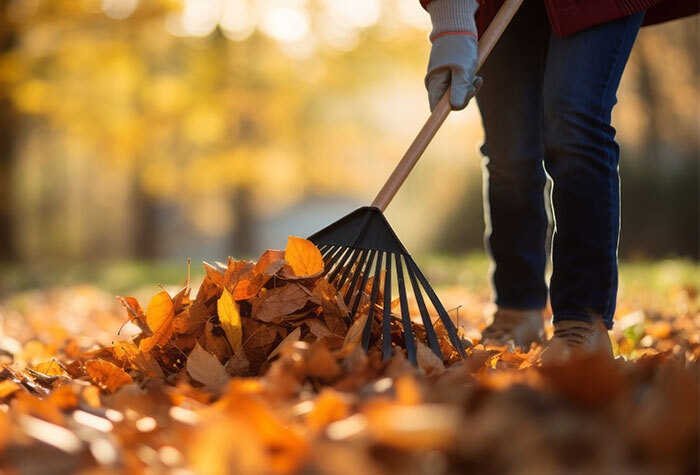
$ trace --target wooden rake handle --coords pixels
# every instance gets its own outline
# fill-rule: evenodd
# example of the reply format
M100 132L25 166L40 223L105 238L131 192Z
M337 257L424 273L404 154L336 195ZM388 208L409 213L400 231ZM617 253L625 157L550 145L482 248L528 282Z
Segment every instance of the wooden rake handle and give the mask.
M392 200L451 111L449 100L450 92L449 87L436 107L374 200L371 205L384 211ZM477 71L479 70L524 0L506 0L492 21L478 44L478 56Z

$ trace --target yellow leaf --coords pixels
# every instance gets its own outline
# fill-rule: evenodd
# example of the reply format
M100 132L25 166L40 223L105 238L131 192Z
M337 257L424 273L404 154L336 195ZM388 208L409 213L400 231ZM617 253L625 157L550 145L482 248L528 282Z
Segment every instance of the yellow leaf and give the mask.
M288 243L285 252L284 258L292 269L296 277L309 277L318 275L323 272L324 264L321 253L318 249L312 242L305 239L289 236Z
M231 294L228 290L224 289L221 297L217 303L218 314L221 325L225 332L227 339L231 346L235 353L242 344L242 325L240 316L238 306L234 301Z

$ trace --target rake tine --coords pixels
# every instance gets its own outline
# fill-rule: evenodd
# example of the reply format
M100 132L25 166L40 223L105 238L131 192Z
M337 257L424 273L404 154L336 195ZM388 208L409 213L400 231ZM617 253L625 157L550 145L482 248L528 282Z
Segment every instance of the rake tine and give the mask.
M374 258L377 251L376 250L372 250L366 264L360 286L359 287L356 292L351 313L351 319L354 320L359 304L362 299L362 294L366 285Z
M338 249L333 251L331 257L331 253L327 254L328 261L324 260L324 272L327 274L333 267L338 258L342 255L343 251L343 247L339 246L335 248Z
M414 295L416 299L427 336L429 345L431 349L440 359L444 361L434 328L427 310L420 287L413 272L413 268L417 267L410 256L407 256L407 270L414 291Z
M380 251L377 256L373 282L372 286L369 311L367 320L364 327L362 339L362 346L366 352L368 351L371 332L371 328L373 323L375 307L375 303L379 289L380 284L381 268L382 260L384 253Z
M331 245L327 245L329 246L324 246L323 250L321 250L322 254L322 259L323 257L324 262L334 253L337 248L338 247Z
M385 261L385 275L384 296L383 309L382 328L383 360L389 359L391 356L392 345L391 336L391 278L392 264L391 253L387 253Z
M404 337L406 350L408 359L411 364L417 365L417 358L415 342L408 306L408 302L406 293L404 275L400 255L396 253L395 258L397 270L397 280L403 328L404 328Z
M352 277L350 285L344 297L345 304L349 305L356 285L360 275L362 274L362 270L365 265L365 263L370 250L364 249L363 250L358 263Z
M413 262L414 270L420 282L436 310L447 331L451 344L459 353L463 358L467 357L466 352L459 338L457 329L429 283L418 267Z
M333 283L333 282L342 268L352 248L347 247L338 261L336 266L332 273L331 272L327 279L329 283Z
M360 254L360 249L355 249L349 260L347 262L346 268L340 279L336 289L342 289L346 281Z

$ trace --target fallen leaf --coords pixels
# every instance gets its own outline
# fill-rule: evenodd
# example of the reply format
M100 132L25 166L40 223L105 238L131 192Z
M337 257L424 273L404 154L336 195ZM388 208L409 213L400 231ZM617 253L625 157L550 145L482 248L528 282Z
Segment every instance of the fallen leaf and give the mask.
M276 356L286 345L299 341L301 334L301 329L302 328L298 327L288 334L272 352L268 355L268 360Z
M361 342L365 324L366 324L368 318L368 314L364 314L358 316L352 324L349 329L346 335L344 340L343 347L347 347L351 345L355 345L359 346Z
M163 347L169 340L173 332L174 306L173 301L169 294L165 291L161 291L152 298L147 307L146 314L147 323L153 334L140 342L140 348L144 351L149 351L155 346L159 346Z
M186 308L183 311L176 315L173 321L173 329L176 334L191 334L203 330L203 327L209 318L208 312L205 306L200 301L195 301Z
M146 320L146 315L141 307L139 303L135 298L131 297L117 297L117 298L127 311L127 316L130 321L138 326L142 331L148 328Z
M284 257L292 271L294 277L306 278L320 275L324 269L324 264L322 256L319 250L312 242L305 239L289 236L287 247L286 246Z
M13 381L9 380L0 381L0 399L4 398L10 395L19 390L21 386L17 383Z
M250 372L250 363L246 355L244 348L241 345L238 349L225 365L225 367L228 373L234 376L249 376Z
M226 385L230 379L224 367L216 357L206 351L197 343L188 357L186 365L187 371L192 378L196 381L214 389L220 389Z
M285 251L277 250L267 250L262 255L253 268L253 272L257 274L265 274L271 276L275 274L286 264L285 258Z
M63 367L55 360L50 360L36 365L33 369L38 372L39 372L48 376L62 376L67 374Z
M225 332L228 341L234 353L239 349L242 343L242 326L238 304L236 304L228 290L224 289L222 295L217 304L218 314L221 325Z
M252 312L253 317L264 322L270 322L292 313L303 307L309 299L309 293L299 284L291 283L284 286L268 290L255 299L253 303Z
M120 368L109 362L101 360L89 360L84 363L85 370L95 383L102 389L109 392L113 392L120 387L124 385L131 384L133 381L130 375L125 372Z
M417 360L418 366L421 369L427 374L441 374L445 369L443 361L426 345L420 341L416 341Z

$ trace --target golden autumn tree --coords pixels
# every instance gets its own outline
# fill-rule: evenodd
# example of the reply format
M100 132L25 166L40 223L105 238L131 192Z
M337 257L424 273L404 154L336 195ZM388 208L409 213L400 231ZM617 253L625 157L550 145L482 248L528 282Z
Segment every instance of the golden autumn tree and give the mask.
M23 130L22 161L13 171L15 187L23 190L18 210L43 210L25 218L18 233L32 236L26 246L58 254L99 256L113 247L147 257L154 256L159 215L179 208L194 227L207 231L234 229L232 247L243 254L251 250L256 210L295 202L306 194L355 193L363 180L361 170L371 166L387 147L380 137L359 133L371 120L353 98L359 85L380 77L387 71L386 58L413 65L417 60L409 41L391 42L376 34L380 3L367 1L364 16L349 16L340 24L335 10L343 10L342 2L311 2L304 9L281 7L262 13L255 2L100 2L87 0L79 2L30 2L33 6L10 8L12 28L21 40L1 58L0 77L12 105L22 113L24 128L13 127L15 137ZM105 200L105 192L110 198L92 215L64 210ZM128 240L113 231L127 225ZM424 41L424 33L414 29L413 41ZM38 235L29 231L33 226L47 231ZM243 18L257 18L257 25L244 23ZM328 21L336 21L336 27L328 32ZM335 156L334 166L327 166L330 155ZM36 196L23 192L35 188ZM407 25L396 23L396 32ZM46 235L49 243L37 242Z

